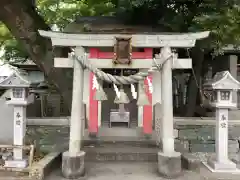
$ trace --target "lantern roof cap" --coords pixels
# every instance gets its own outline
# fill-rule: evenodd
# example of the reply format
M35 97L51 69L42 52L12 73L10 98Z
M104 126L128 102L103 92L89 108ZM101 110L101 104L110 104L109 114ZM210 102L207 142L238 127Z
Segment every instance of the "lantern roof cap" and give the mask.
M208 82L204 84L204 89L211 89L228 90L236 90L240 89L240 82L235 79L231 74L229 71L220 71L222 72L218 72L214 75L213 79Z
M0 88L9 89L7 88L22 87L37 87L40 83L44 81L44 76L41 72L37 71L33 71L27 72L25 71L12 66L11 67L13 71L11 75L10 75L6 78L0 82Z

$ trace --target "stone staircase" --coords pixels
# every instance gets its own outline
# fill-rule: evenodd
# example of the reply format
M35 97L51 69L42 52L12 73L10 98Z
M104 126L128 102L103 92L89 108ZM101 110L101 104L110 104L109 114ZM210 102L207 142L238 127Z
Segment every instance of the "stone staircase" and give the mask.
M95 141L91 140L93 141L86 141L83 149L86 153L86 157L85 158L86 162L101 162L105 161L124 162L157 162L157 155L158 149L155 144L153 144L148 141Z

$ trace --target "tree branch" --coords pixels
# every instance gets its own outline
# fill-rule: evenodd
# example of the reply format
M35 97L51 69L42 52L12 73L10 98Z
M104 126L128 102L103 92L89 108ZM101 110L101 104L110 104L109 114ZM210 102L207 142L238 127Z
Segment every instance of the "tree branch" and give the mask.
M0 10L0 18L2 22L6 25L15 38L21 42L26 49L34 63L43 71L45 75L51 83L53 83L56 87L61 93L69 107L70 107L71 103L71 98L70 91L71 93L72 84L69 80L66 75L66 70L54 68L53 63L53 51L51 41L48 39L41 37L38 32L39 29L46 30L50 30L50 28L45 22L42 17L38 14L35 8L30 3L22 2L25 0L2 0Z

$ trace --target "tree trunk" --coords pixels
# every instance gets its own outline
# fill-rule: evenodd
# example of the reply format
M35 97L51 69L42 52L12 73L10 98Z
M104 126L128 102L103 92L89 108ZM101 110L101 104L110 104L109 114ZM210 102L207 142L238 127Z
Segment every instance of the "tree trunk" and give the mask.
M204 59L204 51L200 48L197 46L192 49L191 54L193 62L193 68L194 74L192 73L189 80L187 92L187 102L185 116L189 117L194 115L196 107L197 98L199 95L199 90L197 85L201 84L200 83L200 80L202 68L202 66Z
M68 70L66 69L62 69L54 68L53 63L53 59L54 57L52 45L50 40L45 38L41 37L38 32L39 29L44 30L50 30L49 26L45 22L41 16L37 13L36 9L33 5L31 0L1 0L0 15L0 19L8 28L16 39L21 42L24 47L27 51L29 55L34 62L45 75L50 83L54 84L59 91L62 95L68 107L71 107L71 96L72 82L66 74Z

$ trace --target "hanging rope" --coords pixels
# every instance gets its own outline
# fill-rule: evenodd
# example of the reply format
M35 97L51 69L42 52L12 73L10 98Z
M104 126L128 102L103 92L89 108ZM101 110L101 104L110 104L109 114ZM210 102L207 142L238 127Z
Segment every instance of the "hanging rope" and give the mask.
M69 54L69 57L73 59L71 60L77 60L83 67L88 69L96 75L96 77L109 83L112 83L118 85L123 85L136 83L140 81L145 79L149 74L149 73L154 71L155 70L161 70L161 68L162 64L156 64L158 63L154 61L156 65L157 68L153 67L151 68L146 72L139 72L133 75L127 76L115 76L108 73L106 73L93 66L93 65L89 63L88 59L87 54L82 55L80 56L76 56L73 52ZM173 56L169 56L168 58L163 61L163 63L164 63Z

